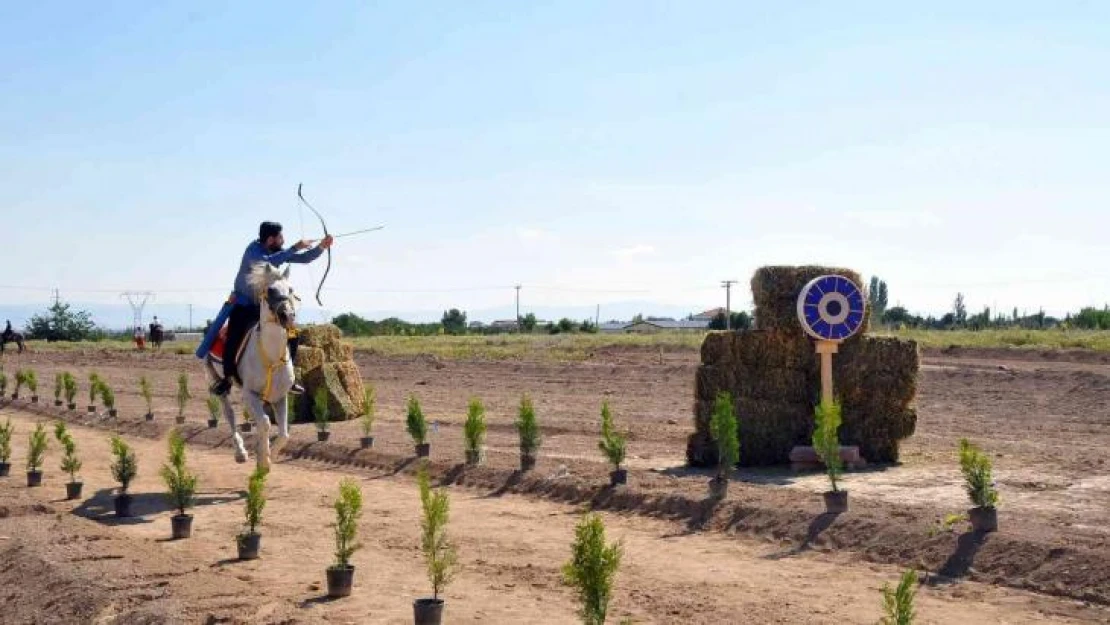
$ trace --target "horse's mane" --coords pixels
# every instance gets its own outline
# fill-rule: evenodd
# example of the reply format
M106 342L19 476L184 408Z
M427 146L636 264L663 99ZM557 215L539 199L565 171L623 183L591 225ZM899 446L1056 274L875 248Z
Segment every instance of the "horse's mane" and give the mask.
M253 265L247 279L248 284L256 294L264 293L271 285L283 278L283 273L267 262L258 262Z

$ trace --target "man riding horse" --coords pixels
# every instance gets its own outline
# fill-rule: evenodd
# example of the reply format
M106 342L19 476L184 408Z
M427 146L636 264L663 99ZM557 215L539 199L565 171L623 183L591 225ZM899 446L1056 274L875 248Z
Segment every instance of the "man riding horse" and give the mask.
M311 241L301 240L288 249L283 249L284 241L281 223L266 221L259 226L259 238L251 242L244 252L239 270L235 280L232 306L228 320L227 332L223 352L223 378L212 384L210 390L214 395L222 396L228 393L233 383L242 383L238 376L235 356L243 339L253 326L258 323L261 311L257 297L248 281L254 265L260 262L267 262L276 268L286 263L309 263L320 257L333 244L333 237L327 236L316 246L303 252L311 245ZM295 335L288 338L289 359L295 359L298 339ZM300 384L294 384L292 391L296 393L304 392Z
M16 343L18 348L18 353L22 353L25 349L24 344L24 338L23 334L13 331L10 320L6 320L6 326L0 338L0 354L5 351L5 345L10 342Z

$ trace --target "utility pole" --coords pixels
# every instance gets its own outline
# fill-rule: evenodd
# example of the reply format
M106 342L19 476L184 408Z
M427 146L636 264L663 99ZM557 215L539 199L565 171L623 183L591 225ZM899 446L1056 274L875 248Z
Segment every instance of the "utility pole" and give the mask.
M522 331L522 328L520 312L520 291L522 285L518 284L514 287L516 292L515 296L516 306L516 328L518 332Z
M54 290L54 303L56 307L60 302L60 296L59 291L56 287Z
M192 333L193 327L193 320L192 316L193 312L193 306L190 302L188 305L189 314L188 315L189 322L187 331Z
M731 285L736 283L738 280L725 280L720 283L726 291L726 330L731 330L731 305L730 301L731 293Z

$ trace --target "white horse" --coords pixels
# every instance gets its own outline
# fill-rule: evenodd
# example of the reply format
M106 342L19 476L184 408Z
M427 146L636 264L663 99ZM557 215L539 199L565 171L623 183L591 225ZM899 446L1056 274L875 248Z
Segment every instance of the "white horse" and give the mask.
M288 351L288 336L295 328L295 297L288 281L289 273L288 266L283 273L268 263L256 263L248 280L260 303L260 321L244 336L242 355L237 367L242 384L242 398L249 414L253 418L257 432L255 448L257 467L269 468L272 455L276 455L290 439L288 424L288 394L294 382L294 367ZM233 433L236 461L241 463L247 461L247 452L237 426L236 414L230 403L229 395L220 396L225 418ZM205 359L205 367L212 382L222 378L213 356L209 354ZM265 405L270 405L277 423L278 433L272 443L269 436L270 421L264 410ZM224 358L234 358L235 354L225 350Z

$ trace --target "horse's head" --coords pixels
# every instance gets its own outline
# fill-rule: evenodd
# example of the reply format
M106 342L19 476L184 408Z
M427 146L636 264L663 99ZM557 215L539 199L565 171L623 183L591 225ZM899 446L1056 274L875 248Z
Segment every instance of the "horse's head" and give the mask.
M268 320L275 321L287 330L295 329L296 323L295 303L298 299L294 294L289 279L289 270L288 266L283 272L266 262L254 264L248 282L258 297L265 305L262 311L262 321Z

